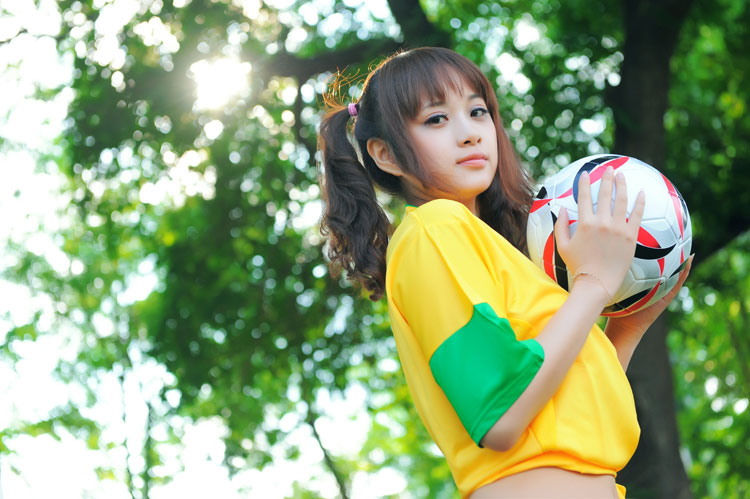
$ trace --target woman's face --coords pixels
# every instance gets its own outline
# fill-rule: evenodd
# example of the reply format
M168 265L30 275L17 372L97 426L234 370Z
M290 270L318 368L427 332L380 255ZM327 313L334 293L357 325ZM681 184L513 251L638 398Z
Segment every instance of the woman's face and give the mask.
M483 99L464 82L456 91L450 90L441 102L425 102L415 118L407 123L408 132L413 143L414 151L419 158L426 175L430 180L427 186L412 175L405 174L403 178L406 184L407 198L415 204L441 198L459 201L477 215L476 197L488 188L496 172L498 161L496 129Z

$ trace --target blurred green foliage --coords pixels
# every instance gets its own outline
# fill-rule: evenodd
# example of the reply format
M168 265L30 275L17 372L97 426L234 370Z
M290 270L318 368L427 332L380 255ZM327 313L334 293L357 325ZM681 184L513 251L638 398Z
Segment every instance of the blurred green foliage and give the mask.
M749 450L750 418L748 414L748 387L750 383L750 367L747 361L750 355L750 335L747 328L750 320L750 236L747 232L729 246L697 268L693 280L688 307L691 313L682 315L674 324L675 331L669 337L675 378L676 398L680 406L678 419L684 441L688 472L693 479L694 490L697 497L746 497L750 492L750 465Z
M2 347L11 363L17 359L15 344L68 328L81 336L77 358L59 362L58 377L87 391L86 400L63 407L43 421L27 421L0 432L0 452L15 435L71 431L99 450L128 444L105 439L88 416L103 378L114 373L123 391L137 367L151 362L167 372L153 390L142 385L148 407L147 437L141 444L145 465L128 470L101 468L99 477L125 481L133 497L147 497L150 486L170 479L160 471L160 446L178 444L183 431L174 418L220 418L227 425L225 463L231 470L260 469L279 458L298 460L300 449L288 441L281 418L289 416L295 429L307 425L325 453L324 468L334 476L345 497L355 475L392 467L407 477L407 493L419 497L455 497L449 470L415 412L398 365L384 302L372 303L345 282L336 282L328 275L314 218L319 207L315 139L325 84L338 69L364 76L372 60L396 49L434 43L448 45L477 62L497 86L504 122L521 158L537 176L553 173L576 157L609 150L614 143L613 116L607 93L619 84L624 33L621 12L632 5L615 1L391 2L391 14L355 1L289 2L186 2L141 1L138 13L117 17L116 2L59 1L64 26L57 39L59 52L72 55L75 67L68 126L55 162L66 177L72 223L60 231L61 248L81 272L57 272L42 257L18 247L19 264L4 275L56 300L56 326L43 333L33 324L20 324L6 336ZM735 215L740 202L748 199L749 131L746 41L750 8L741 0L698 1L685 24L673 59L666 124L668 174L680 187L693 213L696 247L707 250L670 320L679 423L694 493L700 497L741 497L749 493L747 328L749 311L748 236L747 216ZM315 428L331 414L320 400L346 396L350 387L363 388L371 426L363 447L354 455L336 454ZM196 106L196 62L225 59L251 63L247 81L219 107ZM125 300L124 293L145 276L155 278L151 292L144 299ZM317 491L295 481L293 497L316 497ZM394 222L402 215L399 202L388 202ZM357 96L357 79L349 94Z

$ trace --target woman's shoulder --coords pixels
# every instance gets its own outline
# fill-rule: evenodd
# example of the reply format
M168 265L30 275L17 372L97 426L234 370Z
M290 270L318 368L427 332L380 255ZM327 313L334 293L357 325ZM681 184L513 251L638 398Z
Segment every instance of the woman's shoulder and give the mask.
M490 259L499 263L515 265L520 260L527 260L527 257L500 234L475 215L462 203L448 199L436 199L423 204L418 207L408 206L406 215L391 237L388 247L386 257L389 262L395 253L403 254L413 252L423 253L429 249L441 252L449 251L463 255L474 253L485 259Z
M483 222L477 217L464 205L460 202L448 199L434 199L417 207L409 206L402 222L396 232L430 232L446 226L461 227L467 230L473 230L476 225Z
M407 205L406 212L401 222L392 235L391 244L397 243L402 240L426 235L442 226L449 225L458 225L468 228L477 218L460 202L448 199L435 199L418 206Z
M449 225L468 226L472 214L464 205L456 201L445 199L435 199L418 206L407 205L405 215L391 237L388 246L386 258L389 260L392 254L396 251L400 252L409 247L413 246L419 240L424 238L431 239L429 235L441 230L441 226Z
M486 242L498 235L460 202L448 199L437 199L424 203L418 207L408 206L406 215L391 237L389 244L387 258L397 250L401 251L414 246L423 246L418 241L423 240L431 242L428 246L451 247L455 245L475 244L482 239Z
M423 222L442 222L448 220L463 220L470 221L476 217L471 212L465 205L457 201L449 199L436 199L425 203L413 209L411 213L417 216Z

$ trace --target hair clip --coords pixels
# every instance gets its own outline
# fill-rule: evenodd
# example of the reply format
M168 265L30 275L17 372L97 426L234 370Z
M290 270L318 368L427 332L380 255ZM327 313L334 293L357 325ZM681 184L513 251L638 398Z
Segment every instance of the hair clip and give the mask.
M348 107L348 111L350 116L357 116L359 107L358 104L354 103L349 103L347 107Z

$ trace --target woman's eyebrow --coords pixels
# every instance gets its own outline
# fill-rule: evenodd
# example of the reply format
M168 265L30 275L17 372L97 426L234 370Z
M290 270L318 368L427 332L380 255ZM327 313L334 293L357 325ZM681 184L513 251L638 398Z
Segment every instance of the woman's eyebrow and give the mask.
M432 101L427 103L423 106L423 110L431 107L437 107L445 104L445 100L440 100L436 101ZM473 93L466 98L467 101L470 101L479 98L481 99L483 97L481 95L477 93Z

